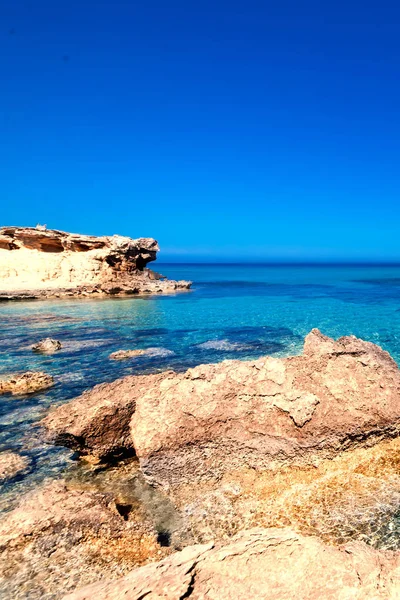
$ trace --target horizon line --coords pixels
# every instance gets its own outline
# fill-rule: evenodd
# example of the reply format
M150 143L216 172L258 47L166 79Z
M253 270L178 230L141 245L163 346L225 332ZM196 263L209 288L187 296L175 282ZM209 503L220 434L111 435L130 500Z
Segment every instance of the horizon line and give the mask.
M213 261L195 260L191 261L165 260L159 260L157 258L155 262L160 265L175 265L190 266L194 265L205 266L273 266L281 267L286 266L381 266L400 267L400 260L392 261L376 261L371 260L355 261L222 261Z

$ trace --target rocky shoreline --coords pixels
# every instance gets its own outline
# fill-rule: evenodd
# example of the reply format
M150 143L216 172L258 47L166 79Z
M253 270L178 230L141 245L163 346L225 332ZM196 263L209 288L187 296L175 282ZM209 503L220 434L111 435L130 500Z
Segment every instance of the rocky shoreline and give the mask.
M170 371L148 375L130 376L94 387L75 399L50 411L40 423L48 442L69 447L78 454L77 473L70 473L64 481L48 483L22 500L20 505L0 521L0 544L5 598L33 598L80 600L96 597L100 600L136 600L148 598L229 600L233 598L286 599L372 599L400 597L400 529L397 542L395 521L400 503L400 371L390 355L374 344L349 336L335 341L314 329L305 339L303 355L281 359L266 357L251 361L227 361L195 367L182 374Z
M100 237L75 234L42 228L2 227L0 231L0 301L36 300L55 298L92 298L109 296L167 294L190 289L191 282L169 280L147 268L148 263L155 260L159 249L157 242L151 238L133 239L117 235Z

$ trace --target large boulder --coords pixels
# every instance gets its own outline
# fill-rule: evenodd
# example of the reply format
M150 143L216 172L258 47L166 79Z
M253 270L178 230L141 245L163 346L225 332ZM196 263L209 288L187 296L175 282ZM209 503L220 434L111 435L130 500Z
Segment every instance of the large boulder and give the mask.
M44 598L58 598L77 587L91 583L103 577L119 577L133 568L150 560L159 559L163 554L151 525L136 517L134 512L121 514L111 495L68 487L63 481L55 481L26 496L17 508L4 516L0 522L0 596L5 599L28 598L36 600Z
M398 435L400 428L400 371L388 353L375 345L350 336L335 341L314 330L306 337L303 355L284 359L268 357L246 362L231 360L216 364L202 365L181 374L170 374L156 386L146 389L138 396L131 424L133 445L145 473L161 483L191 482L198 478L219 477L222 473L245 467L260 470L292 463L312 462L324 457L332 457L344 449L373 443L385 437Z
M330 458L343 450L372 444L382 439L397 435L400 430L400 371L388 353L377 346L350 336L335 341L314 330L306 337L303 355L282 359L267 357L245 362L230 360L217 364L201 365L184 373L166 372L161 374L123 378L111 384L103 384L50 413L42 422L54 442L102 458L114 453L137 452L144 473L160 484L191 483L195 480L219 477L225 472L245 468L260 470L291 464L313 464L323 458Z
M289 529L254 529L237 535L228 545L221 548L214 548L210 545L191 546L157 563L138 568L123 578L111 582L103 581L66 596L63 600L138 600L145 598L151 600L176 600L189 597L193 600L272 600L291 600L295 598L302 600L362 600L394 599L400 597L400 558L398 554L394 555L376 551L361 543L349 544L343 547L326 546L316 538L301 536Z
M0 395L4 394L19 395L29 395L49 388L54 385L54 381L53 377L43 372L26 372L24 373L16 373L5 375L0 378Z
M90 295L102 295L160 293L170 293L177 290L190 288L190 282L169 281L151 272L146 266L150 262L155 260L159 249L157 241L151 238L134 239L118 235L97 237L52 230L40 226L35 228L23 227L0 227L0 300L30 299L71 296L84 297Z
M84 455L90 455L99 459L132 454L134 450L130 430L130 420L135 410L137 398L152 386L158 387L159 384L169 373L144 376L128 376L108 384L100 384L66 404L60 406L53 410L41 421L41 425L45 428L47 440L55 444L66 446Z

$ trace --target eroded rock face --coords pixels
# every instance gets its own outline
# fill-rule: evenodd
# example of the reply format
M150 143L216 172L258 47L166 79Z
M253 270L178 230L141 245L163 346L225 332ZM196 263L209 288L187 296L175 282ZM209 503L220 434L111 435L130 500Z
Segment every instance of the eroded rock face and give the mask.
M78 452L100 458L129 454L134 452L130 431L130 420L135 410L137 398L146 390L153 385L157 388L159 384L169 373L164 373L155 375L141 376L128 376L109 384L100 384L68 403L58 407L52 411L40 423L46 428L48 440L55 444L67 446Z
M43 372L27 372L25 373L17 373L4 376L0 379L0 395L4 394L21 395L28 395L48 388L54 386L54 381L53 377Z
M400 371L388 353L373 344L349 336L335 341L314 330L306 337L303 356L280 359L268 357L249 362L227 361L213 365L201 365L182 374L172 374L161 382L158 389L150 388L138 397L131 425L133 444L144 471L160 482L167 483L219 475L224 472L245 466L259 470L293 462L302 463L326 456L333 456L346 448L371 443L384 437L397 435L400 429Z
M110 495L68 488L62 480L47 485L24 498L19 506L0 520L0 594L2 598L29 598L37 600L44 598L58 598L79 585L84 585L104 577L120 576L146 561L162 556L155 534L147 524L134 519L124 519L118 511Z
M190 596L194 600L231 600L235 599L278 600L319 600L323 599L342 600L370 600L399 598L400 584L400 556L375 551L360 543L349 544L341 548L326 546L316 538L301 536L289 529L254 529L237 535L227 546L212 549L212 545L192 546L157 563L140 567L125 577L113 582L100 582L64 597L64 600L137 600L143 598L173 600Z
M13 478L27 470L29 465L29 461L27 457L18 454L14 452L9 451L0 452L0 483L2 483Z
M32 351L45 354L52 354L56 352L62 348L62 345L60 341L50 338L46 338L41 340L36 344L32 346Z
M72 296L105 295L171 292L175 290L190 288L190 283L169 281L145 268L148 263L155 260L159 248L157 242L150 238L133 239L117 235L105 237L88 236L38 228L2 227L0 231L0 299L21 299Z

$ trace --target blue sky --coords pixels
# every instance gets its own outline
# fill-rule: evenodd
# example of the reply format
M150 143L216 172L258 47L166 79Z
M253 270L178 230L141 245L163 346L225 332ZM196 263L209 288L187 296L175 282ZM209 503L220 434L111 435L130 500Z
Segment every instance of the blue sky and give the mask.
M1 0L0 5L0 64L2 85L0 99L0 224L35 225L38 221L54 228L86 233L157 237L162 248L161 260L311 260L400 260L400 10L395 3L333 2L204 0L200 2L154 0L101 2L88 0L46 1Z

